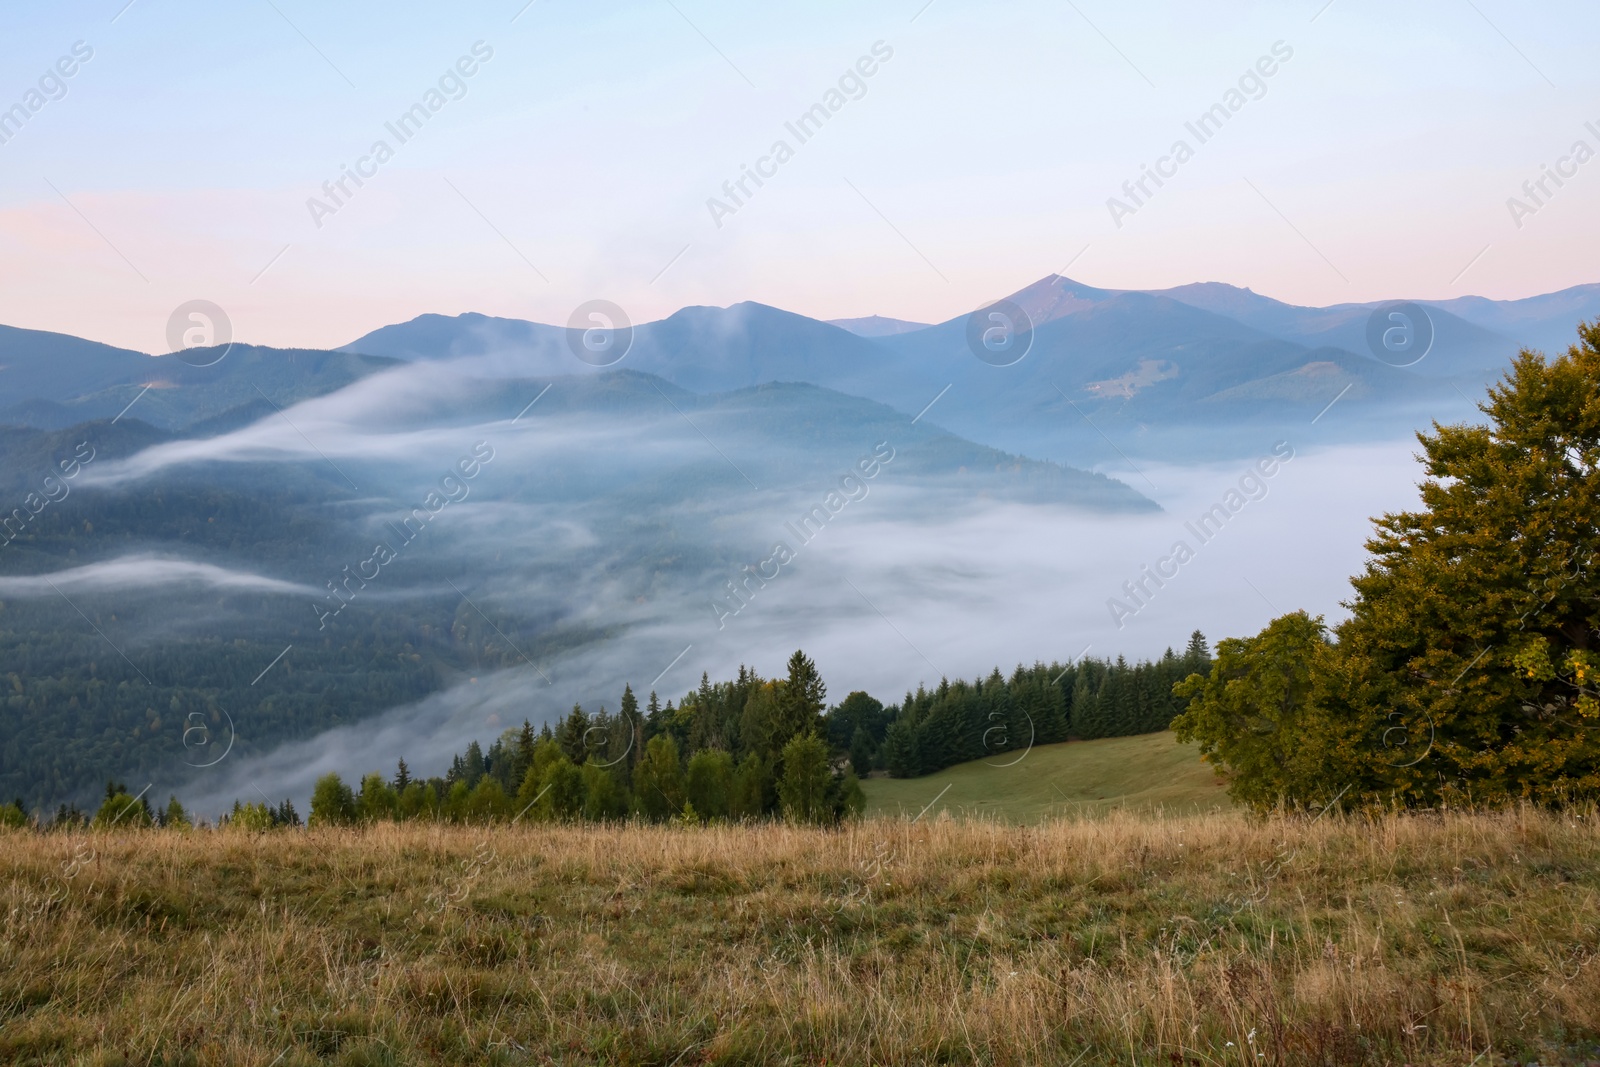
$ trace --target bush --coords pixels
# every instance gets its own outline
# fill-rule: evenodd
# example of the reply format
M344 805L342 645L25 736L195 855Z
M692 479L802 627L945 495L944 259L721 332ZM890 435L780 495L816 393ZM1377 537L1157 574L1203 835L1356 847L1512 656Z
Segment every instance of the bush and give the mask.
M124 792L116 792L105 799L91 822L92 827L98 829L109 829L148 828L154 823L151 814L142 798L137 798Z
M758 818L774 810L777 804L777 794L772 765L765 757L752 751L737 766L731 786L730 801L730 815L735 818Z
M381 774L374 772L366 775L362 780L360 793L356 806L361 820L369 822L396 818L399 811L398 795Z
M358 811L355 798L350 788L345 784L337 773L330 773L319 778L315 784L311 802L309 825L313 827L350 825L356 821Z
M636 810L651 821L663 821L681 814L685 800L683 777L677 745L670 735L662 735L650 739L634 772L634 801Z
M533 815L544 820L569 820L579 817L583 812L585 797L585 783L582 771L562 752L546 765L540 779L539 800L534 806Z
M734 776L734 764L732 756L728 752L718 749L705 749L693 754L688 763L685 779L687 802L702 819L726 819L732 812L732 800Z
M592 821L604 821L623 818L628 814L629 800L626 790L612 769L590 762L581 767L583 794L583 817Z
M276 824L271 810L265 803L255 802L242 804L236 800L227 821L227 826L231 829L253 832L265 832L273 829Z
M815 824L834 821L833 777L829 767L827 746L814 734L804 734L795 737L785 745L782 754L784 771L778 785L778 794L784 817L793 822Z

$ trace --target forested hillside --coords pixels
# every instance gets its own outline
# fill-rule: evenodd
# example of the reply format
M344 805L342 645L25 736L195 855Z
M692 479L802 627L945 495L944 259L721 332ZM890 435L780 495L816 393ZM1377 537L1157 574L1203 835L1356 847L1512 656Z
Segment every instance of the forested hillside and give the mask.
M1159 660L1129 664L1122 658L1018 667L1008 679L997 670L973 682L944 680L936 689L908 693L902 703L888 705L859 690L828 707L826 685L815 663L800 650L789 659L785 677L769 678L742 666L734 679L714 683L704 675L698 688L663 704L653 691L643 709L630 686L624 689L616 710L574 708L554 726L510 728L485 747L473 740L442 775L419 779L403 759L392 772L369 766L327 776L318 785L309 815L313 821L337 824L377 819L474 821L516 818L605 820L635 815L658 821L781 816L804 822L832 821L860 812L862 801L856 780L880 769L898 778L926 774L953 764L993 756L1014 760L1038 743L1161 732L1185 704L1171 693L1176 680L1210 669L1206 639L1196 631L1182 655L1169 650ZM292 806L240 801L231 816L267 827L300 821ZM134 799L109 786L101 812L119 813ZM160 823L164 814L148 806L144 818Z

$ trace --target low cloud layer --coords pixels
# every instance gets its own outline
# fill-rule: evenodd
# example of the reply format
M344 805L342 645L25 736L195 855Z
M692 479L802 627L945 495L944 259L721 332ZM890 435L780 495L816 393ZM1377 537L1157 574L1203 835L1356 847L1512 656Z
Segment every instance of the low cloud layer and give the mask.
M498 572L483 581L482 604L502 608L536 595L567 599L593 624L612 626L615 636L569 654L474 678L412 705L258 757L221 764L190 789L201 811L220 810L235 797L290 796L303 803L318 773L389 771L402 754L418 773L440 773L470 738L486 741L523 719L554 722L575 702L614 709L624 684L673 699L697 685L701 672L725 679L742 663L774 675L797 646L818 661L834 700L862 688L890 703L917 686L1040 660L1069 660L1080 655L1145 657L1180 646L1197 627L1214 640L1253 633L1278 614L1301 608L1338 620L1350 577L1363 568L1370 516L1415 505L1418 469L1409 441L1297 454L1264 480L1252 460L1189 468L1143 467L1164 512L1114 518L1057 507L979 501L881 482L807 543L795 537L789 522L805 495L767 499L727 520L722 533L751 565L769 556L774 541L786 541L794 557L764 584L746 582L742 600L729 600L725 582L741 577L740 562L640 604L607 580L605 567L553 576L545 565L569 550L536 523L520 542L513 528L528 517L510 505L485 505L472 519L474 545L499 545ZM1136 614L1119 618L1107 605L1185 539L1194 555L1158 588L1148 581ZM1219 527L1213 508L1242 496L1241 483L1253 495ZM1196 519L1213 514L1205 542L1192 532ZM563 518L571 537L591 537L583 523Z
M199 588L231 592L253 592L292 595L318 595L313 587L213 565L156 555L144 554L126 556L42 575L0 578L0 597L31 598L55 597L61 594L96 593L150 592L179 587L189 589Z

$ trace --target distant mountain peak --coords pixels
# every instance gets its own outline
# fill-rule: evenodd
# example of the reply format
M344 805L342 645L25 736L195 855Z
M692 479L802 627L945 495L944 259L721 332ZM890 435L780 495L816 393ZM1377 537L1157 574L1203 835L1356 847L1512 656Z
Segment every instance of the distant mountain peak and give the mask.
M868 338L898 335L928 328L930 324L876 315L863 317L828 320L829 324L838 327L858 336Z
M1063 317L1087 310L1119 292L1090 286L1058 274L1051 274L1003 298L1022 307L1036 327Z

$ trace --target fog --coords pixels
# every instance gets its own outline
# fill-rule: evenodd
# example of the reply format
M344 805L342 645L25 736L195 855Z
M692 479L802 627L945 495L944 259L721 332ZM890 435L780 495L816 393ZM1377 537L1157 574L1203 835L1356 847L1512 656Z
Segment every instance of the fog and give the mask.
M1161 513L1115 517L1066 507L976 500L933 485L895 484L893 467L808 542L795 537L790 521L806 506L807 493L751 495L738 509L721 508L715 536L756 566L782 541L793 554L765 584L752 580L742 601L728 598L725 582L741 579L740 565L730 564L640 603L599 564L550 575L547 564L605 540L578 512L538 523L523 505L488 503L461 508L435 550L449 553L494 544L502 561L473 596L503 609L542 595L561 600L614 635L573 652L475 678L424 700L261 756L226 761L186 788L200 812L214 814L238 799L290 796L303 806L316 776L335 769L349 779L370 770L390 771L402 755L418 774L443 773L450 756L475 737L486 744L510 725L557 720L575 702L615 709L624 684L674 700L697 684L702 671L726 679L743 663L771 676L797 646L817 660L834 701L857 688L894 703L909 689L1040 660L1065 662L1083 655L1145 657L1182 645L1195 628L1214 640L1253 633L1278 614L1302 608L1336 622L1352 576L1363 569L1370 517L1416 504L1415 440L1387 443L1297 452L1265 478L1256 463L1276 442L1263 441L1258 458L1194 467L1142 465L1144 490L1162 505ZM1193 556L1166 564L1161 585L1142 577L1185 541ZM1239 504L1220 527L1192 525L1215 504ZM1124 587L1145 582L1136 601Z
M204 589L231 592L252 592L317 596L321 593L313 587L204 563L150 554L135 554L54 572L46 576L0 577L0 596L39 598L77 592L97 593L146 592L173 588Z
M0 595L34 597L75 590L194 601L183 617L232 634L238 620L198 593L239 589L332 602L327 585L379 541L395 556L361 584L353 602L369 609L441 595L503 621L519 665L472 675L425 699L262 754L235 754L202 774L162 782L211 817L238 800L291 797L303 807L319 774L390 771L402 755L417 774L443 773L451 754L528 719L536 726L559 719L575 703L615 710L624 685L677 700L706 674L725 680L743 664L771 677L797 647L816 659L834 701L859 688L890 704L917 687L1037 661L1157 656L1201 630L1212 640L1256 632L1272 617L1301 608L1336 622L1352 575L1362 570L1371 517L1416 503L1416 441L1395 427L1391 442L1333 446L1263 437L1226 462L1179 466L1145 463L1113 473L1161 506L1132 514L1067 483L1020 493L1014 465L953 442L934 425L826 393L699 399L635 376L508 380L504 361L493 357L405 365L214 438L165 443L85 471L85 489L140 493L178 477L246 492L261 470L287 471L308 515L337 517L336 532L269 567L251 558L187 560L177 550L126 556L37 577L0 579ZM249 714L235 708L240 738L249 741Z

